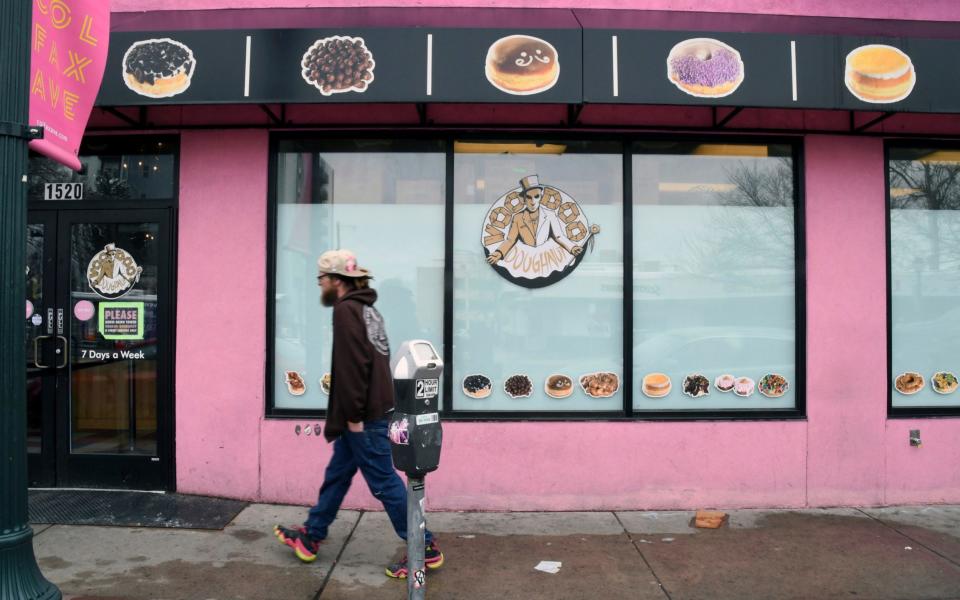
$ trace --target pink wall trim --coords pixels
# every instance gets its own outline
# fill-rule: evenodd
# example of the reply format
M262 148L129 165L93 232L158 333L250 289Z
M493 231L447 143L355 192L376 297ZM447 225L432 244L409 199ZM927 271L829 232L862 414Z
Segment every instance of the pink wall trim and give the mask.
M428 478L429 508L456 510L688 509L702 507L785 507L960 502L959 419L890 420L886 419L885 258L883 141L875 138L811 135L805 137L805 183L807 248L807 421L707 422L447 422L441 469ZM265 420L264 416L266 201L267 195L268 133L256 130L186 132L182 134L177 345L177 483L180 491L274 502L309 504L314 500L332 447L319 438L294 434L294 425L316 424L318 420ZM348 508L378 508L359 476L344 505ZM909 448L906 431L920 427L925 443L922 449Z
M804 489L806 424L802 422L625 423L621 422L556 423L514 422L454 423L444 423L444 446L439 470L427 477L429 507L434 510L569 510L660 509L702 507L805 506ZM294 426L312 421L271 421L264 422L262 494L263 501L313 503L332 447L320 439L295 435ZM358 474L344 505L367 509L380 509Z
M268 134L262 131L222 132L184 132L181 137L181 160L179 212L176 384L176 434L177 488L182 492L256 499L259 493L260 423L263 413L266 296L265 273Z
M414 8L441 7L557 8L655 10L744 13L761 14L886 19L948 21L960 21L960 11L955 0L916 0L910 3L899 0L809 0L799 2L795 0L542 0L535 1L499 0L396 0L392 1L338 0L327 0L321 4L325 8L354 7L409 7ZM318 3L311 0L112 0L112 12L258 8L295 8L318 7Z
M886 504L956 503L960 496L960 445L957 440L960 429L960 419L911 419L907 420L892 420L887 423L885 434L886 460ZM917 448L909 446L909 436L912 429L920 430L923 447Z
M882 504L884 477L882 454L887 382L884 374L886 362L885 205L883 143L882 139L829 136L807 136L805 141L807 257L807 394L809 424L808 455L809 466L808 497L809 504Z

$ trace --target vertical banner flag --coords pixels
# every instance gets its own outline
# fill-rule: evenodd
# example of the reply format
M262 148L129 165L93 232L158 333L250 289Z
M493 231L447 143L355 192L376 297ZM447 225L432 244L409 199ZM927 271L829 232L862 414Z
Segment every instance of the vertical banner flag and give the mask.
M105 0L33 0L33 17L31 43L29 125L44 127L44 139L29 142L30 148L76 170L82 168L78 159L79 147L102 80L106 62L109 36L110 2Z

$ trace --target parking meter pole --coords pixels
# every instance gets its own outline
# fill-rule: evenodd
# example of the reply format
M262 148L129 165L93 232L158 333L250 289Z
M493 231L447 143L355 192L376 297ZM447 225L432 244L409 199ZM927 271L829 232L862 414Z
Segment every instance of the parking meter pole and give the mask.
M425 517L423 509L425 475L438 469L442 440L442 428L439 416L439 383L443 370L443 362L433 345L425 340L410 340L401 344L392 361L396 407L390 417L389 432L394 468L407 474L407 557L408 599L424 600L425 595Z
M425 518L423 512L424 486L424 478L408 477L407 486L407 524L408 600L424 600L425 596Z

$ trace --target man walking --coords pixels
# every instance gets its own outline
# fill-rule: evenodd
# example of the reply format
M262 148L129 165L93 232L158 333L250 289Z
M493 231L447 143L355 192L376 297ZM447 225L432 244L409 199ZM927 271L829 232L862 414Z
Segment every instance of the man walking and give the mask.
M382 502L396 532L402 539L406 539L406 488L393 467L387 431L387 416L394 408L394 392L389 360L389 346L382 316L373 306L377 298L377 292L369 287L370 272L358 266L356 257L348 250L331 250L322 254L318 261L322 305L333 308L333 338L330 395L324 437L334 443L334 451L326 470L317 502L301 527L275 527L274 531L279 540L291 548L301 561L310 562L316 560L320 543L325 537L358 468L374 497ZM444 559L430 531L425 532L425 565L433 570L442 566ZM385 568L388 576L402 578L407 577L407 560L405 556L400 562Z

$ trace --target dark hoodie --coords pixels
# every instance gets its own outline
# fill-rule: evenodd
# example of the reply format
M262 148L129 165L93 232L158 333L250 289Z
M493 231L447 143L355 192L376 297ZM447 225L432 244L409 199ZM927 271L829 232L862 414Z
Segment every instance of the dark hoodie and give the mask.
M333 308L333 338L330 399L326 418L325 437L331 442L347 430L347 421L359 422L383 419L394 406L394 392L389 360L389 347L383 318L373 306L377 298L376 290L368 289L351 290L339 299Z

